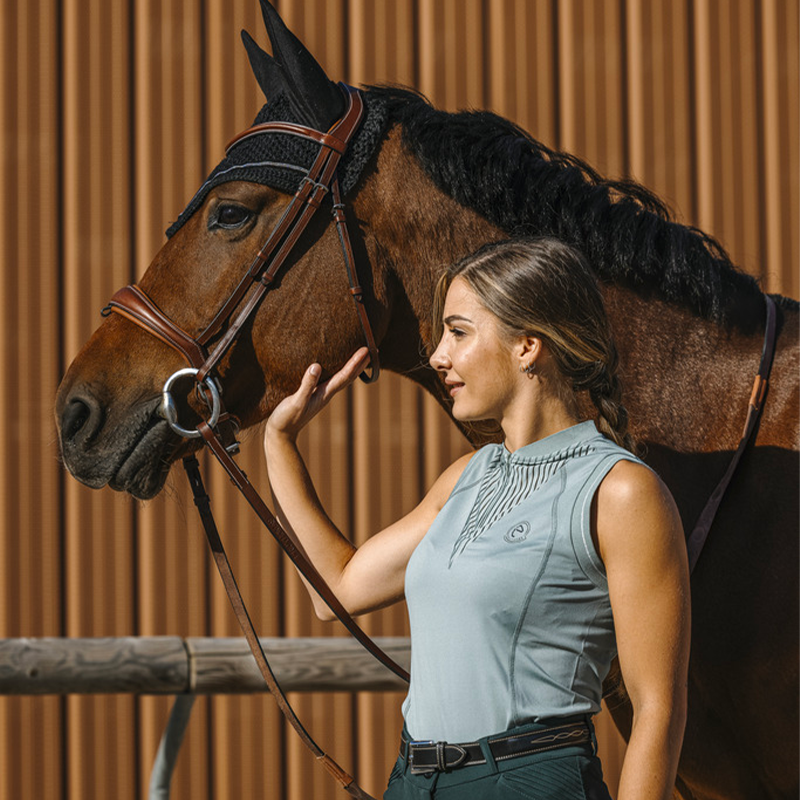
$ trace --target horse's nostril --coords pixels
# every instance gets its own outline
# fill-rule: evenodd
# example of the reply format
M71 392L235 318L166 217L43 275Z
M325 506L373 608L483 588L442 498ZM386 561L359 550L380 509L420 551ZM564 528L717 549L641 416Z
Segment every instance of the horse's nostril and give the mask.
M64 441L73 441L82 431L85 437L91 435L91 431L87 430L87 426L93 415L93 410L96 414L99 410L91 407L90 401L79 399L73 399L68 404L62 416L62 437Z

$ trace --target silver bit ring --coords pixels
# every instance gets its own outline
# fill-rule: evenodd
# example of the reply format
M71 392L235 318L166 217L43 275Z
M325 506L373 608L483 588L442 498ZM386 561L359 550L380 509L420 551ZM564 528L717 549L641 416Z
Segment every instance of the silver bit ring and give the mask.
M199 370L191 367L181 369L172 374L165 383L162 392L162 401L159 411L175 433L185 438L198 438L202 435L199 430L186 429L179 425L177 419L178 415L176 406L170 391L173 383L178 379L184 377L196 377ZM211 413L206 423L212 429L218 422L221 411L221 402L219 390L214 382L210 377L206 377L202 383L209 391L201 393L208 404L208 394L212 400L209 405Z

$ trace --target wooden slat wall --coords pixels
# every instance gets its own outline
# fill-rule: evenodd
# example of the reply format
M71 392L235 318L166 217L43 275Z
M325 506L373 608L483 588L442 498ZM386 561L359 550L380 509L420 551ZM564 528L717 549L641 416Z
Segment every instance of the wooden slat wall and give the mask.
M163 232L220 156L226 140L251 121L261 102L237 33L244 26L265 43L257 0L5 0L2 15L0 239L6 267L0 285L6 375L0 394L7 443L0 461L0 636L235 635L236 625L210 566L190 498L177 470L161 498L141 506L109 491L92 492L61 474L52 419L52 402L60 374L98 323L97 313L114 289L141 274L163 240ZM741 266L762 279L767 289L799 297L800 205L798 3L786 0L280 0L278 9L333 77L356 83L395 82L416 86L443 108L485 107L512 118L551 147L573 151L607 174L633 176L661 195L681 218L718 236ZM360 541L411 508L445 465L467 447L436 405L407 382L386 374L376 387L357 386L304 434L302 444L331 517ZM120 697L0 698L0 800L73 800L146 797L149 770L170 706L165 699ZM342 795L285 730L269 698L222 697L198 700L173 784L173 798L278 797L294 800ZM224 479L211 467L208 480L239 578L262 635L340 635L342 630L316 621L301 586ZM358 774L367 789L378 795L396 750L401 694L294 698L315 737ZM374 634L406 634L404 609L378 613L364 624ZM244 446L242 464L258 484L268 485L257 432ZM622 749L605 720L601 726L608 782L615 786Z
M37 0L26 5L13 3L0 14L0 42L4 61L0 76L0 113L3 123L0 176L0 248L5 264L0 282L4 368L0 405L7 440L0 461L0 635L24 635L30 630L59 635L63 632L62 489L53 441L50 407L62 365L59 345L61 224L60 220L59 73L59 30L55 23L42 29L36 20L51 20L59 14L56 0ZM59 797L63 776L64 705L59 699L0 698L0 797ZM31 500L37 488L47 501Z
M141 275L164 238L163 230L174 217L192 182L203 172L205 135L203 113L204 90L200 47L204 22L194 2L138 0L131 2L127 26L133 54L129 67L131 85L128 99L132 104L132 179L134 248L130 268L135 278ZM165 634L179 627L205 636L209 631L207 563L201 548L202 536L193 523L191 499L177 470L169 482L169 490L156 501L137 508L136 586L137 633L145 635ZM173 779L189 797L210 797L207 765L211 757L208 730L208 699L199 699L195 705L193 721L184 744L186 750ZM164 698L145 698L138 702L138 759L136 764L140 778L138 797L146 796L147 776L171 704ZM153 69L139 69L141 64L150 64Z
M68 2L61 7L62 95L61 167L63 178L60 215L63 232L61 254L63 315L63 356L65 365L97 325L97 313L115 287L131 279L131 167L132 157L128 17L128 3ZM91 493L71 481L64 483L63 551L64 555L63 634L69 636L107 636L116 632L135 633L135 573L132 569L137 536L133 506L107 492ZM124 697L68 698L66 704L64 791L70 797L100 797L113 784L122 800L131 800L137 796L135 700Z

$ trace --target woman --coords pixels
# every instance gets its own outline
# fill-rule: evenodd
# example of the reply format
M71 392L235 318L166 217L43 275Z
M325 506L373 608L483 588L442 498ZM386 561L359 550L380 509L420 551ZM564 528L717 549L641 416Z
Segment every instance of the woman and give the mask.
M297 392L280 403L266 423L265 448L274 495L285 521L341 602L354 615L407 599L411 625L412 659L401 751L383 798L538 798L609 798L595 752L591 716L600 709L601 683L617 653L633 708L633 725L620 779L618 800L665 800L671 796L685 723L689 625L688 569L682 527L674 502L660 479L634 455L616 372L617 359L599 289L581 254L556 239L493 242L447 270L437 286L434 322L436 347L429 361L439 371L453 398L452 416L465 423L489 420L500 426L504 443L486 446L449 466L415 510L356 549L335 529L319 503L294 441L302 427L366 366L364 349L324 384L319 364L309 367ZM580 421L588 399L597 421ZM332 615L315 595L315 609L323 619Z

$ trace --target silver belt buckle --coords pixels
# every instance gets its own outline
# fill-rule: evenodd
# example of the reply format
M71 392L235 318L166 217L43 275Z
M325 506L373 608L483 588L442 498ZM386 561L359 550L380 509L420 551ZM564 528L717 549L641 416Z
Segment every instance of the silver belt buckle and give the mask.
M407 758L411 774L415 775L420 774L431 774L436 770L430 767L416 767L414 764L414 752L413 748L416 746L434 747L437 743L433 740L413 740L408 742Z

